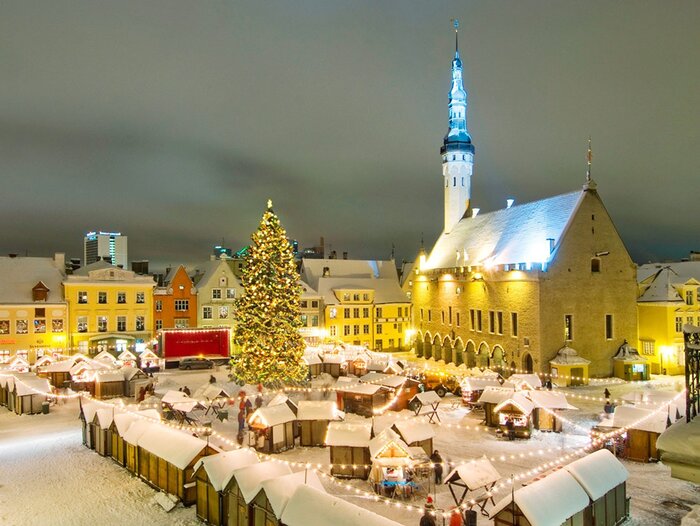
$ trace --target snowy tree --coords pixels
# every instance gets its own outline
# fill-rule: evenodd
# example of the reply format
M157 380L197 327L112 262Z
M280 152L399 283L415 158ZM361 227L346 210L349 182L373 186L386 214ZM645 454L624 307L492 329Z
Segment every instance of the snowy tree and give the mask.
M233 373L246 383L262 383L267 385L301 380L306 377L306 369L302 359L305 346L298 329L301 325L300 308L301 289L291 246L277 216L272 209L272 202L268 200L268 205L257 230L252 236L252 241L242 276L244 293L237 303L238 323L234 338L241 351L232 358Z

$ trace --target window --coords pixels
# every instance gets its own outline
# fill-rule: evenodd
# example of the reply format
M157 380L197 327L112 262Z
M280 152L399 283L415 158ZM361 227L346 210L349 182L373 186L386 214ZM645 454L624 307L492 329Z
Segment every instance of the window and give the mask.
M452 306L449 306L448 309L448 319L450 326L452 323Z
M475 311L474 309L470 309L470 327L472 331L476 330Z
M137 304L141 304L145 303L145 293L143 292L137 292L136 295L136 302Z
M422 307L420 310L420 320L423 321L424 319L424 312Z
M345 308L344 311L344 318L349 319L350 317L350 310L349 308Z
M379 339L377 340L376 341L376 349L379 351L381 351L383 347L383 340Z
M16 328L15 333L18 334L27 334L28 332L28 325L27 320L16 320Z
M497 323L496 330L497 334L502 335L503 333L503 313L500 311L496 313L496 319Z
M163 320L159 319L155 321L155 326L156 330L161 330L163 326Z
M364 293L363 296L363 301L369 301L369 295L368 293Z
M136 321L135 328L136 326L136 331L141 331L145 330L145 317L143 316L136 316Z
M432 320L432 313L431 309L429 309L427 310L428 318L428 322L431 322Z
M88 332L88 320L87 316L79 316L77 319L77 332L80 333L84 333Z
M477 330L478 332L482 332L482 312L481 310L477 310L476 312L477 322Z
M10 321L7 319L4 319L0 320L0 334L7 335L5 334L10 334Z
M212 307L210 306L204 306L202 309L202 318L205 319L211 319L213 318Z
M311 307L314 308L318 308L319 305L317 300L312 300L311 303Z
M306 309L308 306L308 302L305 300L304 300L300 302L300 308Z
M655 346L654 341L643 341L642 344L642 354L647 355L654 355L654 348Z
M10 351L8 350L0 350L0 363L9 363L10 361Z
M382 326L381 324L377 324L376 327L376 334L382 334Z
M675 332L679 333L682 332L682 325L683 327L682 317L676 317L675 320Z
M118 316L117 319L117 330L118 332L122 332L126 331L126 322L127 324L126 316Z
M333 337L337 336L337 327L335 326L331 326L330 329L330 336L334 336Z
M354 308L353 311L353 318L359 318L360 316L360 309L358 308Z
M235 299L236 297L236 292L234 288L227 288L226 291L226 298L229 299Z
M177 329L184 329L189 327L189 319L187 318L175 318L174 322L176 330Z
M221 293L221 289L215 288L213 289L212 290L212 299L220 299L222 298Z
M600 258L592 258L591 261L591 272L594 273L599 273L600 271L601 266L601 262Z
M512 336L517 338L518 334L518 315L516 312L512 312L511 315L511 322Z
M493 311L489 311L489 332L493 334L495 331L495 312Z
M369 324L364 324L363 327L363 334L370 334L370 328Z
M402 307L398 307L398 312L397 316L400 317L402 316Z
M227 306L220 306L219 309L219 318L224 318L222 319L228 318L229 314L229 307Z
M389 338L388 343L389 348L393 348L394 346L394 339L390 339Z
M126 293L124 292L118 292L117 295L117 303L120 304L125 304L126 302Z
M45 318L35 318L34 321L34 333L46 333L46 322Z
M81 304L87 304L88 302L88 295L87 291L79 291L78 294L78 303Z
M354 325L353 328L353 335L359 335L360 333L360 326L358 325Z
M402 323L398 323L398 325L397 329L399 333L402 333L403 331L403 325Z
M444 310L441 310L441 320L442 324L445 324L445 314Z
M686 298L686 304L688 305L692 305L693 303L693 299L694 295L692 290L687 290L685 294Z
M344 293L343 296L343 301L350 301L350 294L348 293Z
M606 339L609 340L613 339L613 315L609 314L608 313L605 317L605 329Z
M337 317L337 309L335 308L330 308L329 311L329 318L334 319Z
M35 308L34 311L35 309L34 317L37 318L45 318L45 308Z
M319 325L319 319L318 315L312 315L311 318L311 326L314 327L318 327Z
M155 303L155 311L157 312L161 312L162 310L162 300L156 300Z
M175 302L175 311L188 311L189 309L189 300L187 299L176 299Z
M64 332L64 320L62 319L53 319L52 322L52 332L55 333L60 333Z
M460 313L458 312L456 312L456 326L459 327L460 327Z
M105 316L98 316L97 318L97 322L98 332L107 332L107 317Z
M350 335L350 332L351 330L349 325L344 325L343 327L345 337L346 336Z
M370 314L369 313L369 308L363 308L363 318L369 318Z
M376 316L377 318L381 318L382 316L382 309L383 308L380 307L376 308Z
M689 325L693 325L693 318L692 316L688 316L686 319L686 323Z
M360 301L360 295L359 293L355 293L354 295L353 293L353 301Z
M300 317L301 325L306 328L308 320L308 316L306 314L302 314Z
M571 315L565 315L565 323L564 334L565 340L573 340L573 316Z

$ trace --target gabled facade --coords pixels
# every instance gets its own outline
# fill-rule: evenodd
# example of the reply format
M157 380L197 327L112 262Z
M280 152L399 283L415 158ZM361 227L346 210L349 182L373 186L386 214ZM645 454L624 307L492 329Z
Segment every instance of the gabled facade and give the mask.
M649 361L652 373L683 374L685 369L684 342L682 328L684 324L700 326L700 259L695 255L694 260L670 263L651 263L640 266L638 270L639 296L637 301L639 325L639 353Z
M197 290L183 265L171 269L167 272L163 282L163 286L155 287L153 300L155 330L178 328L188 328L197 326Z
M18 357L22 358L31 365L42 356L57 352L65 352L67 345L67 328L68 310L63 295L61 283L64 278L65 258L63 254L56 254L54 258L32 257L0 257L0 363L7 363Z
M349 344L364 345L373 350L395 351L407 348L407 336L409 332L411 315L410 302L400 286L394 261L341 260L333 259L303 259L301 272L303 281L318 293L322 301L324 332L330 339Z
M202 328L213 327L228 327L233 329L235 325L235 302L241 295L243 291L241 284L226 260L220 259L213 259L198 267L192 278L197 294L197 326Z
M114 266L103 260L101 260L76 270L73 274L66 277L63 283L64 293L68 306L69 314L68 329L70 337L70 345L73 351L94 355L104 350L118 354L127 349L140 349L154 337L153 308L153 290L156 284L151 276L138 275L131 271Z
M469 189L474 149L464 121L455 121L453 103L456 78L461 84L461 63L457 52L453 65L453 87L450 93L449 130L441 150L445 193L445 224L443 232L427 257L420 255L410 277L404 279L411 293L417 354L448 362L500 367L507 371L520 370L550 373L549 363L563 346L573 347L581 357L591 361L588 372L596 377L612 374L612 357L625 339L634 339L637 331L635 267L602 202L589 172L583 190L515 206L509 200L505 209L479 215L466 194L466 203L462 204L461 173L465 172L465 188ZM461 172L448 167L454 163L459 164ZM465 159L457 158L460 149L464 150Z
M312 288L306 283L300 280L300 284L302 291L300 299L301 320L302 324L299 331L302 336L309 345L317 345L323 341L325 334L323 327L323 304L322 299L318 292Z

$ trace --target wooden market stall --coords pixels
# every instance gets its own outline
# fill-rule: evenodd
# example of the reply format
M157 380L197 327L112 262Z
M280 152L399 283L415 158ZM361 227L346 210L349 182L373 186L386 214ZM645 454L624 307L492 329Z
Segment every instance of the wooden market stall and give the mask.
M517 390L528 390L541 389L543 385L540 376L534 373L518 373L512 374L508 377L508 382L509 382L515 385Z
M117 365L118 359L111 352L107 350L103 350L96 355L93 359L97 361L102 362L109 365L113 368L116 368L118 364Z
M138 360L136 355L132 352L130 350L126 349L117 356L117 360L121 363L122 367L132 367L136 368L138 364Z
M390 399L391 391L387 388L379 385L371 384L358 384L342 387L337 390L338 408L347 413L352 413L367 417L372 417L375 411L384 407Z
M127 412L119 412L115 413L111 426L111 451L110 455L115 462L125 467L127 463L127 444L124 439L126 432L133 422L142 419L150 420L155 422L160 420L160 414L154 409L140 410L135 410L135 406Z
M441 400L440 396L433 390L417 393L409 402L409 408L414 411L416 416L427 416L430 423L440 422L438 410Z
M415 485L408 479L408 470L412 467L413 459L409 447L393 429L386 429L369 441L370 456L372 463L369 480L377 494L388 496L395 496L398 492L407 497Z
M429 457L433 452L433 438L437 435L436 426L424 421L415 419L409 420L398 420L394 423L393 428L409 447L421 447Z
M515 392L513 389L489 386L484 389L478 399L477 406L482 406L484 413L484 424L489 427L499 427L499 422L498 416L494 411L495 407L504 401L514 396Z
M146 349L138 355L138 366L143 370L147 370L150 372L155 372L164 369L164 360L155 353L150 349Z
M190 397L184 392L180 391L170 390L165 393L161 399L161 403L163 410L163 416L165 420L173 420L181 424L193 424L197 421L196 416L189 414L197 408L204 408L196 399Z
M97 410L93 421L95 432L95 451L102 456L111 456L112 436L111 426L113 421L115 407L102 407Z
M482 512L489 501L494 504L493 497L491 492L501 476L487 457L476 458L459 464L444 478L444 483L447 484L456 506L467 506L470 510L474 506L478 506ZM465 498L469 504L465 503Z
M123 437L125 445L125 466L127 470L135 475L139 475L139 457L138 440L151 426L158 425L154 422L147 420L136 419L128 427Z
M280 526L343 526L350 525L373 526L400 526L398 523L349 502L306 485L299 485L287 502L281 517Z
M57 361L55 357L49 354L45 354L36 360L33 365L33 369L38 373L40 369L48 365Z
M392 411L400 411L408 408L410 402L419 391L420 382L414 379L403 376L392 374L386 374L378 372L370 372L360 378L361 382L384 386L393 391L391 398L394 400L390 408Z
M330 448L331 475L344 478L356 478L365 479L369 476L371 461L369 444L372 428L372 423L368 422L330 422L324 444Z
M253 510L252 502L262 488L262 483L266 480L290 474L291 470L287 464L278 462L267 461L242 467L233 471L231 478L224 490L224 507L227 526L251 526L253 522Z
M660 457L656 444L658 438L670 424L667 410L655 412L649 409L626 405L616 406L613 416L612 428L618 428L627 427L625 449L626 457L630 460L641 462L657 461Z
M324 354L323 357L322 368L322 372L330 375L335 378L345 374L346 370L346 361L344 355L340 354Z
M224 490L229 483L235 470L260 462L257 456L251 449L237 449L203 457L194 465L194 477L196 481L196 513L198 518L215 526L223 526L227 524L228 512L225 506Z
M124 373L120 370L113 370L109 371L99 371L95 372L93 377L94 387L94 394L95 398L102 399L120 397L124 396L125 392L124 386L125 382L124 377Z
M32 373L15 373L12 391L8 393L8 405L12 404L12 409L17 415L26 414L34 414L41 413L43 404L49 401L49 397L52 393L51 387L47 379L38 377Z
M304 485L325 493L325 489L314 470L304 470L289 474L267 479L262 482L260 490L251 502L252 526L278 526L284 508L297 487Z
M490 514L495 526L567 525L565 526L592 525L592 515L589 496L573 476L568 471L561 469L539 478L516 490L512 494L508 492L506 496L495 505Z
M516 438L528 438L532 435L533 425L531 416L534 405L526 395L522 392L515 392L512 396L498 404L493 411L498 417L499 429L507 436L511 430ZM508 422L512 423L512 429L511 429Z
M465 376L460 383L463 403L467 405L472 406L477 403L484 390L489 387L502 388L500 387L513 388L513 385L503 381L497 373L490 371L485 371L478 376Z
M557 413L564 410L578 409L569 404L564 393L557 391L540 390L538 391L531 391L527 393L528 398L533 402L534 408L532 413L533 427L538 430L545 431L561 432L562 428L562 421Z
M205 415L212 414L216 416L222 411L226 411L226 415L228 415L227 409L228 403L231 398L231 394L223 387L217 384L208 383L199 387L193 394L193 398L201 403L206 408Z
M330 422L342 420L345 414L338 410L336 402L332 401L299 401L296 418L300 426L300 444L302 447L307 446L324 446L329 424Z
M193 504L197 501L196 483L192 481L194 466L201 457L210 455L218 452L204 441L185 432L175 430L160 424L151 424L137 440L138 454L139 475L155 487L179 497L185 506Z
M124 396L133 398L138 396L141 388L145 390L153 383L153 379L148 377L143 371L133 366L125 365L119 370L123 374L124 382Z
M304 354L302 359L308 368L308 377L312 378L316 378L321 374L323 367L323 363L317 353L309 352Z
M643 356L638 353L637 349L632 348L625 339L624 342L619 348L617 353L613 358L613 375L627 381L645 381L650 379L649 373L650 373L648 360Z
M625 520L629 515L629 499L626 492L626 481L628 477L628 472L619 460L607 450L603 449L587 455L565 466L564 469L574 477L590 498L590 505L592 520L591 524L598 526L615 526Z
M252 440L249 445L253 446L257 450L266 453L277 453L294 447L294 424L296 416L285 402L276 405L257 408L247 420L251 430Z
M53 387L61 388L71 382L71 369L75 366L75 362L72 358L66 360L56 361L37 368L37 373L39 376L47 378Z
M79 417L81 421L82 433L82 444L91 449L95 449L96 431L95 415L97 411L101 406L95 402L86 402L81 397L80 409L80 413Z

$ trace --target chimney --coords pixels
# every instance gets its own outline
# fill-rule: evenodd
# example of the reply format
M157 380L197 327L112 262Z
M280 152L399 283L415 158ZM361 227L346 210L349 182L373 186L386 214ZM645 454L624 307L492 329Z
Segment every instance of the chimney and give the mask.
M346 260L348 259L348 253L349 252L345 251L343 253L343 259Z
M62 272L66 271L65 270L66 264L65 253L55 253L54 258L54 263L57 268Z
M507 206L506 208L508 209L512 207L514 203L515 200L511 198L508 198L506 202Z
M472 211L472 217L476 217L478 214L480 210L480 208L473 208Z
M330 255L329 259L335 259L337 258L337 254L335 250L332 250Z
M550 253L553 252L554 246L554 238L547 238L548 245L549 247L549 251Z
M330 275L330 268L328 267L323 267L322 277L329 277Z
M10 253L8 254L9 258L16 258L17 256L17 254L15 253Z

